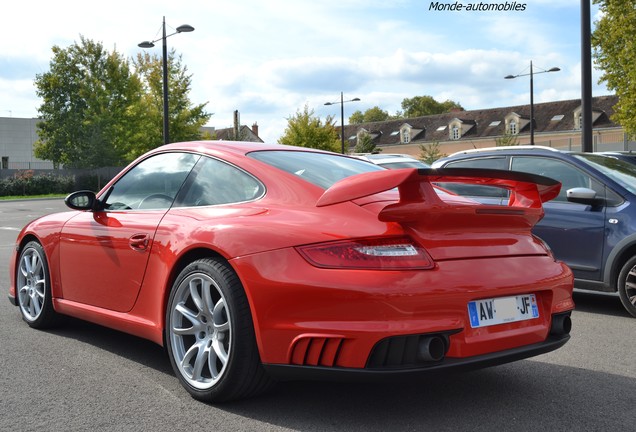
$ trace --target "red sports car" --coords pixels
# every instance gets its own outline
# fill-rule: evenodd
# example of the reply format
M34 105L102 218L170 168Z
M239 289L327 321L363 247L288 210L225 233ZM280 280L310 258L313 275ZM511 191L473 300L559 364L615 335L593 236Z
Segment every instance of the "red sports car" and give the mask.
M561 184L545 177L504 171L459 169L384 169L360 159L316 150L277 145L220 141L170 144L151 151L128 166L99 193L83 191L70 194L65 201L72 211L45 216L27 225L19 235L10 267L11 277L9 296L30 327L44 328L55 324L60 315L70 315L163 344L178 378L191 395L202 400L217 402L249 396L264 391L274 379L307 378L364 379L405 377L501 364L558 349L570 338L573 278L569 269L555 259L543 241L531 235L531 228L543 215L542 202L557 196ZM434 183L460 182L493 185L512 190L509 206L488 206L448 193Z

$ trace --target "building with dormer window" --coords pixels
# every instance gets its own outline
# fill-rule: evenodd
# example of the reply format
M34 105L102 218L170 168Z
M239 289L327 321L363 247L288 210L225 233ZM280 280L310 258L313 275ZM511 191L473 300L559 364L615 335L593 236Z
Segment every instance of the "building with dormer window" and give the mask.
M441 152L447 154L468 149L495 146L499 140L508 135L514 135L518 145L530 144L530 105L523 105L468 111L457 111L441 114L406 119L399 119L345 126L345 140L351 150L355 147L357 140L357 132L361 130L374 131L372 135L375 144L385 152L407 154L418 158L421 154L420 146L437 143ZM534 104L534 136L535 144L570 150L581 150L581 99L571 100ZM606 96L594 97L592 101L593 143L595 150L636 150L636 143L629 140L622 127L611 120L614 106L619 99L615 96Z

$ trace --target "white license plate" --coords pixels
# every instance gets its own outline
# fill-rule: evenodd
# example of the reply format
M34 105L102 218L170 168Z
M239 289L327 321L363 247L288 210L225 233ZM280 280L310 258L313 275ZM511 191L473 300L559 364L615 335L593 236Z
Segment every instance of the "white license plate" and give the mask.
M471 327L476 328L532 319L539 317L539 312L535 295L532 294L472 301L468 303L468 309Z

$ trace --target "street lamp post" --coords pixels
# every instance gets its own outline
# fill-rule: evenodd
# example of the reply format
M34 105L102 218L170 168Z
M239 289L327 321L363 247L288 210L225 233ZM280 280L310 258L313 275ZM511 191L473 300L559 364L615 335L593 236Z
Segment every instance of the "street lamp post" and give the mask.
M534 145L534 112L533 89L533 75L542 73L555 72L560 71L560 68L554 67L548 70L542 70L538 72L533 72L533 65L531 60L530 65L530 72L526 74L509 75L503 78L508 79L512 79L523 76L530 76L530 145Z
M168 101L169 97L168 86L168 59L166 38L178 33L195 31L192 26L185 24L178 27L174 33L166 35L166 30L165 17L164 15L162 26L162 37L152 41L145 41L138 44L139 47L144 48L151 48L155 46L155 42L162 40L162 64L163 86L163 128L164 144L168 144L170 142L169 131L169 106Z
M323 105L331 105L340 104L341 108L341 153L345 155L345 148L344 127L344 103L357 101L361 101L360 100L359 98L354 98L350 100L344 101L343 98L343 92L341 92L341 97L339 102L328 102Z

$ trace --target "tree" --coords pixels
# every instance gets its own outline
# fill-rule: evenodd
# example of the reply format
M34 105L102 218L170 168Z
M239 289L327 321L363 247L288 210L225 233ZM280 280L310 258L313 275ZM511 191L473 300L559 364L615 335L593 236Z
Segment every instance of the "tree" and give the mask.
M504 134L499 137L495 139L496 145L497 146L514 146L518 145L518 136L515 134L509 133L511 132L507 131Z
M140 134L142 88L140 80L130 70L128 62L119 54L106 51L101 43L95 43L81 36L80 41L65 49L56 46L52 47L53 57L50 63L50 71L35 76L36 94L44 100L38 110L42 121L38 125L38 138L34 152L38 158L52 161L56 167L62 164L72 167L120 166L124 161L128 145Z
M608 89L613 90L618 97L618 102L614 108L615 110L612 120L622 125L630 136L636 136L636 93L636 11L633 0L594 0L594 3L600 5L601 16L592 35L591 42L595 61L599 68L603 70L600 81L605 81Z
M206 124L212 114L206 112L205 107L208 103L193 105L188 96L191 89L192 75L187 74L187 67L182 64L182 56L176 56L174 48L168 55L169 122L170 138L171 142L190 141L202 138L200 128ZM162 59L158 56L147 53L139 53L134 62L135 69L140 76L144 85L145 92L143 102L146 114L145 123L146 135L138 140L131 153L131 157L139 155L163 143L163 92Z
M314 116L314 111L309 109L308 105L305 105L304 110L298 112L292 117L288 117L288 125L284 133L279 139L280 144L314 148L330 151L339 152L341 143L338 133L334 125L334 118L328 115L323 125L323 123L320 118Z
M431 115L449 112L456 109L463 110L463 107L456 102L448 100L442 103L438 102L431 96L418 96L411 98L406 98L403 100L401 105L404 111L402 114L406 118L410 118Z
M385 121L390 118L389 113L376 106L375 107L368 109L363 113L359 110L353 113L349 118L349 124L359 124L364 123Z
M360 137L353 151L355 153L367 153L380 152L383 150L378 148L375 144L371 135L367 133L363 133Z
M420 152L420 160L429 164L431 164L437 160L448 155L440 153L440 151L438 142L427 144L419 144Z

